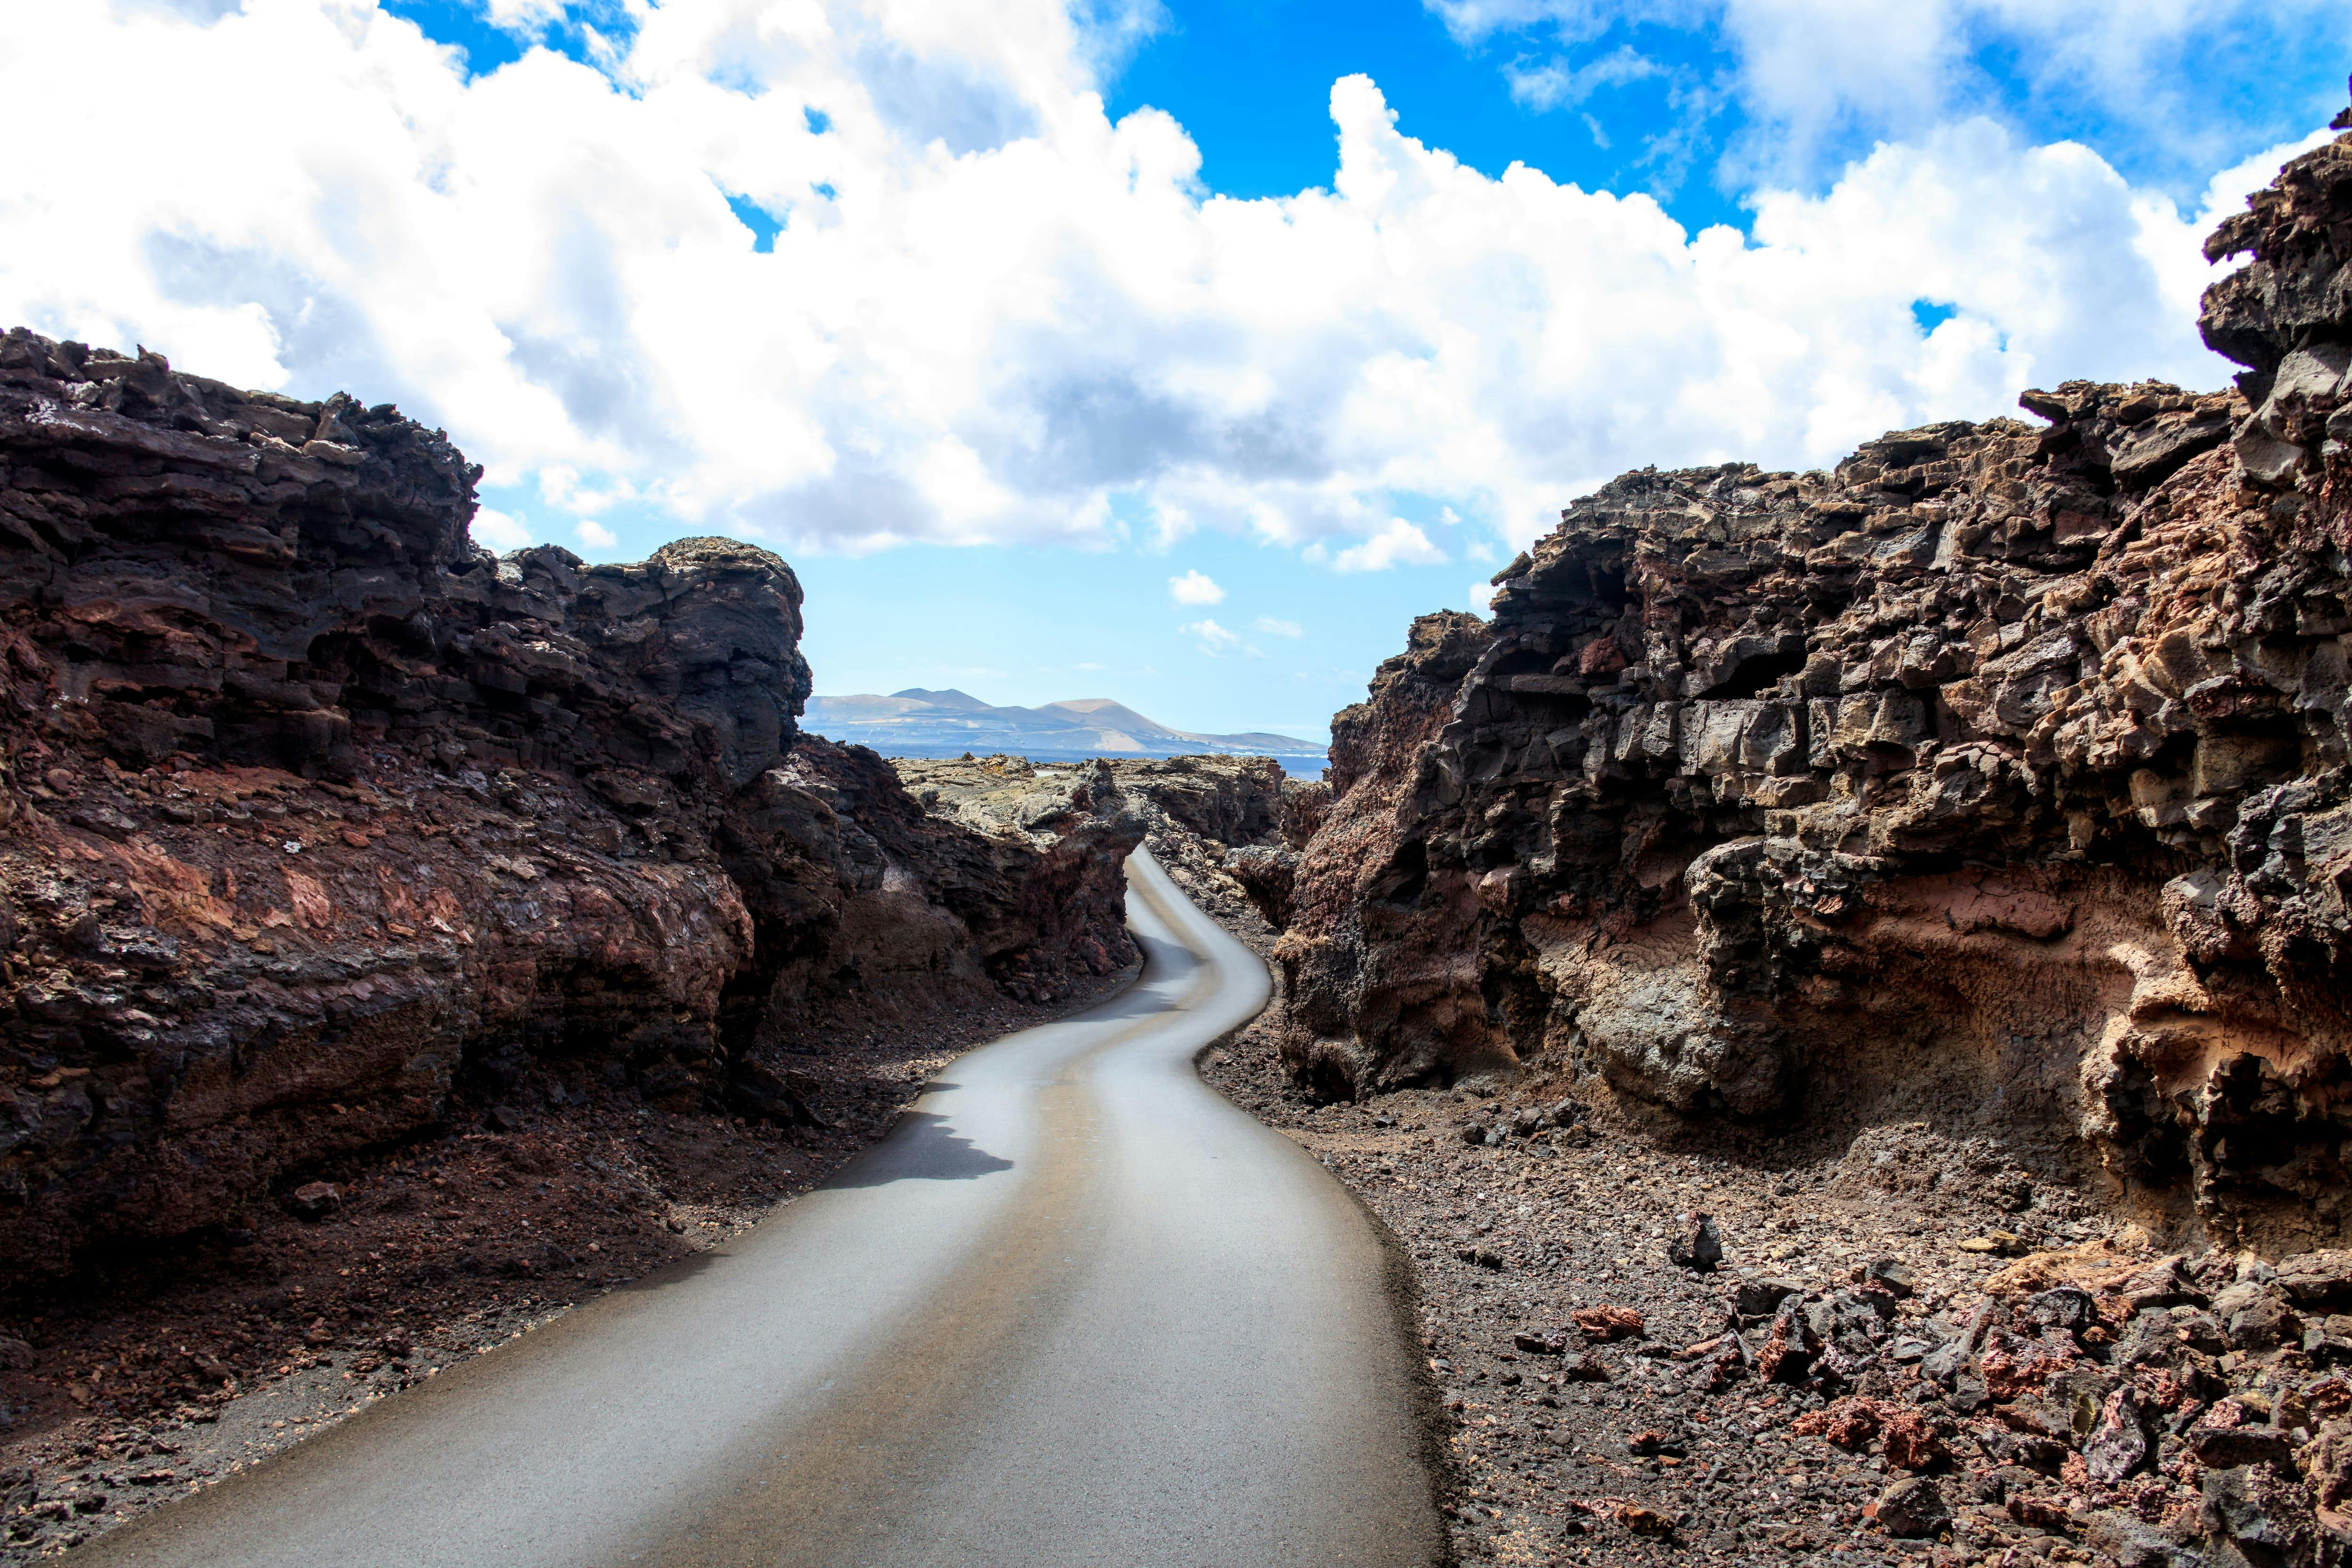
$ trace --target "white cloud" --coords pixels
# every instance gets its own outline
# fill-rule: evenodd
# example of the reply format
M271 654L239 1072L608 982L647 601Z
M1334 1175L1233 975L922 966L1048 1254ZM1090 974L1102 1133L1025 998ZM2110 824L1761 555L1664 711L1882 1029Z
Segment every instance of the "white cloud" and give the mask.
M1339 552L1332 559L1333 569L1343 574L1385 570L1399 564L1423 565L1443 563L1449 558L1432 542L1422 529L1402 518L1391 518L1385 528L1361 544Z
M1170 594L1176 603L1190 606L1202 606L1220 604L1226 596L1226 591L1209 577L1195 570L1188 570L1182 576L1169 578Z
M1494 584L1483 582L1474 582L1468 585L1469 604L1474 611L1481 615L1488 614L1496 589Z
M1202 652L1214 656L1238 648L1245 648L1244 638L1212 619L1206 618L1179 626L1180 633L1193 637Z
M1518 58L1502 68L1515 97L1538 109L1580 105L1598 90L1659 71L1628 47L1593 55L1620 28L1664 26L1707 34L1731 55L1736 93L1755 122L1739 163L1790 173L1826 147L1917 136L2009 91L2000 76L2014 75L2022 101L2093 111L2119 133L2210 165L2249 100L2277 93L2305 55L2313 28L2340 37L2347 15L2343 0L1908 0L1895 5L1878 0L1423 0L1465 44L1519 30L1556 37L1563 52L1538 67ZM2341 75L2332 61L2318 76Z
M494 26L527 38L536 37L565 14L565 0L481 0L488 19Z
M583 545L593 551L612 551L618 543L618 538L609 530L593 520L583 520L576 526L575 534Z
M1269 616L1260 616L1254 623L1253 629L1262 634L1296 639L1303 637L1303 627L1297 623Z
M504 512L487 506L478 507L469 530L476 542L496 552L501 553L527 547L534 542L530 531L522 522Z
M499 484L527 484L573 516L626 504L677 529L850 552L909 542L1116 542L1139 522L1165 544L1199 529L1255 538L1360 571L1471 553L1393 521L1400 496L1444 505L1512 549L1549 527L1566 500L1624 468L1752 458L1779 467L1821 463L1889 426L2002 412L2029 382L2145 374L2215 385L2228 372L2194 337L2200 227L2078 145L2028 146L1988 121L1925 126L1851 167L1830 187L1756 192L1756 234L1685 231L1647 198L1566 187L1524 166L1491 178L1405 135L1369 79L1343 78L1329 94L1339 162L1324 187L1264 202L1205 196L1196 147L1164 113L1103 118L1096 62L1150 16L1082 34L1060 0L996 5L689 0L643 7L606 74L543 48L469 81L445 50L365 0L247 0L196 15L97 5L0 6L0 136L43 152L0 173L0 320L100 343L158 347L191 371L317 395L341 387L447 428ZM223 100L268 108L269 155L226 158L201 137L154 138L152 125L206 123ZM1753 91L1780 91L1768 44L1797 0L1725 0L1754 39ZM89 114L85 83L55 61L105 60L110 100L141 104L139 117ZM755 253L726 195L750 198L784 222L772 253ZM2022 0L1934 0L1936 17L2026 15ZM1908 312L1918 296L1950 301L1959 314L1923 341ZM2161 27L2189 15L2188 0L2153 0Z
M1503 68L1513 99L1539 110L1580 105L1603 88L1619 86L1663 74L1657 64L1624 45L1614 51L1574 67L1562 56L1536 66L1519 60Z

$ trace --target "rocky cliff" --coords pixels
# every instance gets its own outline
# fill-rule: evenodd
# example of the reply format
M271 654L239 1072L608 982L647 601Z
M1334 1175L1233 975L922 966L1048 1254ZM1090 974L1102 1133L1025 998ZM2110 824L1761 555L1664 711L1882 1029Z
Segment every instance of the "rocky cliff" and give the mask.
M1081 763L1045 763L1002 753L953 760L896 757L892 763L909 792L934 814L996 840L1058 831L1063 823L1092 816L1114 818L1135 835L1189 896L1230 927L1268 939L1285 918L1297 857L1328 794L1320 783L1292 779L1275 758L1204 754L1160 759L1099 758Z
M1428 616L1335 729L1329 815L1304 853L1283 945L1292 1069L1331 1098L1475 1076L1548 1058L1656 1112L1851 1130L1890 1114L1927 1116L1958 1132L1989 1126L2165 1226L2272 1246L2337 1238L2347 1226L2347 895L2352 895L2352 783L2346 774L2352 405L2352 136L2298 159L2208 249L2252 260L2206 295L2206 339L2248 370L2224 393L2071 383L2020 399L2032 416L1890 433L1825 473L1769 473L1749 466L1625 475L1568 510L1559 529L1499 574L1492 617Z
M787 1120L805 1114L786 1078L761 1064L844 1019L921 1016L1003 990L1033 999L1129 961L1118 863L1138 837L1132 825L1080 811L1045 835L991 835L928 816L874 754L795 734L808 683L795 575L772 553L728 540L680 540L638 565L590 567L554 547L493 558L468 541L478 470L439 433L341 395L321 405L253 392L16 330L0 340L0 1283L67 1269L92 1245L220 1226L322 1160L413 1136L470 1107L615 1091L678 1109L722 1107Z

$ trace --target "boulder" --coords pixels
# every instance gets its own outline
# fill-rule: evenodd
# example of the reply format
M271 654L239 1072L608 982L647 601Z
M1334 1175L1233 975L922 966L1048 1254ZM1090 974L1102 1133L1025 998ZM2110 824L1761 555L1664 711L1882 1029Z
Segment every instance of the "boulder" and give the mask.
M1918 1477L1908 1477L1887 1487L1874 1503L1874 1516L1880 1528L1895 1539L1916 1540L1933 1536L1950 1527L1951 1514L1941 1492L1933 1481Z

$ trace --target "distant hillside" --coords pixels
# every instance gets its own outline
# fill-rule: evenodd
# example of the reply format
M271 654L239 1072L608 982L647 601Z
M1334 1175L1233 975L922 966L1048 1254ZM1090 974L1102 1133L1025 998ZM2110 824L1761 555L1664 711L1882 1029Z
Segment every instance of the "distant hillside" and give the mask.
M1270 733L1206 734L1171 729L1107 698L1080 699L1032 708L993 706L957 689L934 690L916 688L887 695L814 696L808 702L802 728L838 742L868 746L888 756L937 757L1008 752L1041 760L1072 761L1096 757L1161 757L1192 754L1261 755L1276 757L1293 773L1318 774L1328 760L1326 746L1292 737Z

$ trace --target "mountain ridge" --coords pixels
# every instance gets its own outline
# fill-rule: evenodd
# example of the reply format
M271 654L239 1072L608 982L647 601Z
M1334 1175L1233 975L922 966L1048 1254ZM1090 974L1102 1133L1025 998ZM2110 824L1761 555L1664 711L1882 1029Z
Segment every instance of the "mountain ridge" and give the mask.
M1192 754L1261 755L1320 770L1328 760L1328 748L1310 741L1266 731L1219 734L1180 730L1155 721L1112 698L1087 697L1046 703L1035 708L992 705L959 689L912 688L884 695L867 693L810 697L803 721L803 728L840 742L868 746L887 755L951 757L966 752L1010 752L1044 760L1082 760L1100 756L1150 758Z

